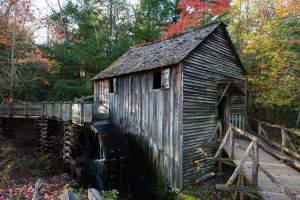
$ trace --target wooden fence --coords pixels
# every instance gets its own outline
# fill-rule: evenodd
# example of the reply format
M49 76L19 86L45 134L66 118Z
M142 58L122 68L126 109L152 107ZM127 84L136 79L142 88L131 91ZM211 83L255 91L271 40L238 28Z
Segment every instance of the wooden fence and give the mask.
M42 103L20 104L13 103L11 104L4 104L0 105L0 117L27 117L31 118L38 117L54 118L63 121L67 121L91 123L96 120L104 120L109 118L109 109L107 104L87 103Z
M294 134L300 136L299 132L291 130L281 126L273 125L258 120L258 134L252 134L241 129L235 126L228 122L228 129L225 135L220 134L219 137L221 143L214 157L212 158L206 158L209 160L213 160L226 163L232 163L234 158L234 143L235 138L234 136L234 132L237 132L243 136L251 141L249 145L243 155L240 161L236 167L232 175L225 185L219 184L217 185L217 189L224 189L228 190L229 187L231 187L241 170L248 156L252 158L252 173L251 184L252 188L242 187L237 187L236 185L233 191L238 191L246 193L251 196L255 197L255 191L257 191L258 181L258 168L275 184L288 196L292 199L297 200L299 199L286 187L279 182L265 169L259 165L258 146L270 154L282 160L287 162L295 168L300 169L300 160L299 162L300 155L298 151L290 139L288 133ZM278 128L281 130L282 138L282 145L274 142L269 139L266 132L262 127L262 125L266 125L274 128ZM223 149L227 140L229 140L229 158L221 158L220 156ZM209 144L214 137L217 132L217 130L222 128L221 121L219 121L216 128L208 141ZM288 141L290 145L291 149L287 148L286 141ZM291 157L285 154L286 152L297 158ZM253 150L253 154L251 157L250 154L251 150ZM277 147L275 148L271 147L270 145ZM267 141L267 145L264 141ZM279 148L280 150L275 149Z

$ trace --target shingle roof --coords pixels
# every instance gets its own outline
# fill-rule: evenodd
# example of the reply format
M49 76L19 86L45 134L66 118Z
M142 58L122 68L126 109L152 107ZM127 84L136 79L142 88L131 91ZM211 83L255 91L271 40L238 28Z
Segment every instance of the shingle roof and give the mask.
M161 42L145 46L135 48L131 49L117 60L110 66L92 79L93 80L108 78L130 73L148 70L167 66L177 64L180 62L194 49L211 33L222 23L216 23L211 25L203 27L196 31L189 33L184 34L174 38L165 40Z

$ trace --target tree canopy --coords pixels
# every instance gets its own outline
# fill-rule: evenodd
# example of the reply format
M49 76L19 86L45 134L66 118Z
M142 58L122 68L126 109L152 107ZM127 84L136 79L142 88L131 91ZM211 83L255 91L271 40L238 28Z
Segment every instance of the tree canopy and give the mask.
M41 17L38 13L38 1L12 0L2 0L0 4L0 95L2 102L8 99L18 99L24 101L67 101L79 96L92 94L92 83L90 79L111 64L132 46L154 41L161 38L165 38L206 24L223 20L228 26L229 32L235 47L248 72L247 80L248 84L249 114L262 116L262 112L266 112L272 116L284 115L290 121L295 122L299 111L299 49L299 6L297 1L291 0L218 0L214 1L196 0L141 0L133 6L129 0L56 0L58 6L54 7L51 0L45 0L51 12L49 16ZM47 28L47 36L43 44L38 44L35 39L37 31L41 28Z

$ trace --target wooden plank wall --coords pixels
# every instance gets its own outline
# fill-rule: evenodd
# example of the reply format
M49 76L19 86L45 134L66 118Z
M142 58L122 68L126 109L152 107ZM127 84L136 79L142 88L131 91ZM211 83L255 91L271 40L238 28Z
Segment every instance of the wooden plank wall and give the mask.
M229 43L224 34L224 31L220 26L198 47L184 60L183 75L183 156L183 176L184 184L190 184L194 178L210 171L215 171L215 166L214 162L206 162L205 155L212 157L215 153L215 149L208 147L200 146L200 144L208 140L217 124L217 106L216 106L218 98L217 79L226 79L230 78L234 80L241 89L245 92L245 75L238 64L237 58L229 47ZM245 115L245 97L242 97L230 106L230 114L234 114ZM195 163L191 164L190 161L200 161L200 170L196 170L198 166ZM228 101L233 102L237 97L234 96ZM204 153L199 152L197 148L202 148Z
M181 178L180 173L181 159L180 155L181 121L182 111L181 113L182 103L182 75L181 66L170 67L170 82L169 89L153 89L153 72L150 71L142 73L138 73L122 76L116 78L116 93L108 93L109 80L105 80L95 81L95 94L98 101L109 102L110 121L117 126L130 138L134 138L135 142L141 147L140 151L150 152L148 160L155 164L167 183L174 187L181 188Z

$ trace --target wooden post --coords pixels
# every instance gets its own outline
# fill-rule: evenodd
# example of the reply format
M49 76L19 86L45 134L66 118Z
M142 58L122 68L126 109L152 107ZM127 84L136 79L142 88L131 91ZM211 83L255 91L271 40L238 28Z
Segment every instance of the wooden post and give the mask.
M258 120L258 135L261 136L262 129L261 124Z
M286 131L282 129L281 128L282 140L282 146L285 147L286 145L286 134L285 136L286 132ZM281 151L282 155L284 152L284 151L282 148ZM281 157L281 162L283 162L283 160Z
M285 136L287 137L285 137L287 141L290 145L292 149L295 153L299 153L299 152L292 142L287 132L284 133L286 133Z
M241 184L241 175L238 176L237 186L240 186ZM238 198L239 192L237 191L235 191L234 200L238 200Z
M233 159L234 157L234 131L232 127L232 124L229 125L230 133L230 147L229 158Z
M25 104L25 115L27 118L28 114L28 104Z
M246 185L246 181L244 176L242 174L240 175L241 177L241 186L245 186ZM240 192L240 200L245 200L245 196L244 193Z
M230 187L236 178L240 171L246 160L249 155L249 154L253 147L254 143L254 141L252 141L246 150L237 166L229 180L227 182L225 186L228 187Z
M222 123L219 119L218 124L219 122L219 133L220 143L222 140ZM219 161L219 173L223 172L222 171L222 161ZM219 158L222 158L222 152L220 152Z
M259 157L258 146L257 141L254 142L253 151L253 156L252 173L252 179L251 177L252 187L256 189L257 189L258 185L258 167Z

